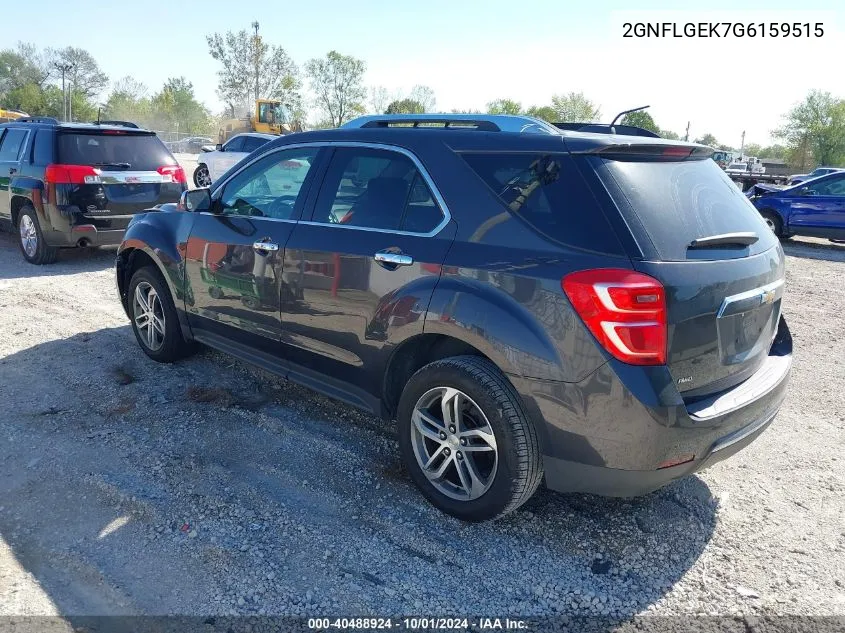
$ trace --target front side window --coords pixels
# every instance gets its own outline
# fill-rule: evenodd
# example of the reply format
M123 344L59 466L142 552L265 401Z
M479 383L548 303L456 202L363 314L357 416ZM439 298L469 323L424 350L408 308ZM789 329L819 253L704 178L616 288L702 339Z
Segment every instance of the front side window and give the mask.
M316 205L313 218L315 222L385 230L400 230L418 233L427 233L436 228L444 218L425 181L412 160L403 154L388 150L350 147L336 149L329 165Z
M250 153L258 149L267 143L269 141L267 139L259 137L244 137L243 142L243 148L239 151Z
M841 196L845 196L845 174L825 178L822 182L814 182L806 186L807 190L814 195Z
M294 218L299 212L297 205L302 203L302 188L319 150L318 148L302 148L274 152L246 168L235 176L225 185L220 201L223 214L253 216L285 220Z
M21 150L27 135L25 130L11 128L7 130L0 144L0 161L4 161L13 162L18 160Z
M243 151L244 137L239 136L229 140L223 147L223 151L228 152L239 152Z

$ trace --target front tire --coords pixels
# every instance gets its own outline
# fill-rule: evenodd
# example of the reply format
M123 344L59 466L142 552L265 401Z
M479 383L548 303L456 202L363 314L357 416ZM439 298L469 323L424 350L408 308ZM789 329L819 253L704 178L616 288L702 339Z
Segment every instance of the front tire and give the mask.
M156 268L147 266L139 269L134 273L130 281L127 299L132 327L138 342L145 354L157 362L169 363L188 355L192 349L191 345L183 338L176 309L168 287Z
M193 175L193 179L195 186L200 188L204 187L208 187L213 183L207 166L203 164L199 164L195 170Z
M51 264L56 261L59 249L49 246L45 241L35 209L29 205L25 205L20 211L17 221L17 226L19 238L18 243L25 260L31 264L40 265Z
M518 508L534 494L542 479L543 469L536 432L525 411L519 396L507 378L488 360L472 356L458 356L437 361L425 366L414 374L403 391L398 408L399 445L403 461L412 479L427 499L440 510L465 521L483 521L501 516Z

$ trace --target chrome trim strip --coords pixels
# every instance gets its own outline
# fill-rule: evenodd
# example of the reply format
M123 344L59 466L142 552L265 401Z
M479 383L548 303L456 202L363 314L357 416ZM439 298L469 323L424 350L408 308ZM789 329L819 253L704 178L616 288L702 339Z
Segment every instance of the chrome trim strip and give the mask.
M324 148L333 147L359 147L392 151L402 154L412 161L424 179L441 211L443 218L437 226L427 233L423 233L366 227L359 227L300 220L288 220L260 217L256 219L270 220L280 222L296 223L345 229L422 237L434 237L444 229L453 218L441 194L435 185L432 178L416 155L405 148L396 145L355 141L324 141L321 142L293 143L279 146L254 158L247 163L241 165L237 172L233 173L226 180L215 182L210 192L213 200L217 192L222 190L234 177L255 163L275 153L288 150L310 147ZM212 215L216 215L209 212L200 212Z
M501 132L524 133L540 133L550 135L561 136L561 131L557 128L542 120L530 116L522 115L459 114L428 113L422 114L370 115L358 117L342 125L340 129L360 129L372 122L400 123L407 122L443 122L458 123L465 122L469 123L481 121L496 124ZM431 129L426 126L420 129ZM461 129L459 126L453 129Z
M784 285L785 280L782 278L774 282L757 288L724 298L717 314L717 318L721 318L727 308L730 304L749 299L758 296L763 297L766 293L778 290Z

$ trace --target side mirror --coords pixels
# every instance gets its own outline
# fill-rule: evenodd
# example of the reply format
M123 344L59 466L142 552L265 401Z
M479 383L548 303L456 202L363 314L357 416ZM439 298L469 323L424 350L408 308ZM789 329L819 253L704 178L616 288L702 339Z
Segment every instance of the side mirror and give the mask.
M219 151L224 151L223 146L221 143L217 143L215 147L216 150Z
M179 208L186 211L197 212L210 211L212 207L210 191L207 187L185 191L181 194Z

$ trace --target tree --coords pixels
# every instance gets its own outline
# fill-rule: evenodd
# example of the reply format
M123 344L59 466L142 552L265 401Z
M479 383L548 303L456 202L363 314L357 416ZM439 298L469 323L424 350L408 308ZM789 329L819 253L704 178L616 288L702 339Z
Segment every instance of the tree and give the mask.
M310 80L311 88L315 94L318 107L324 111L333 126L337 127L352 118L354 114L362 113L365 109L363 103L366 96L366 91L363 85L363 77L366 66L364 61L340 53L332 50L323 58L310 59L306 64L306 72Z
M670 130L666 129L659 129L657 132L660 137L671 140L680 140L680 135Z
M701 137L694 140L694 143L705 145L716 148L718 146L718 142L714 135L710 133L706 133Z
M301 83L297 66L282 47L268 44L259 36L243 30L236 32L230 31L224 34L215 33L206 37L210 55L222 65L218 73L218 85L217 92L222 101L227 104L233 116L239 111L252 111L252 102L258 98L278 99L295 111L301 108ZM256 94L256 67L258 80L258 91Z
M384 114L390 100L387 89L383 86L373 86L369 88L370 100L370 109L372 113Z
M789 154L794 164L800 164L803 168L809 161L811 156L817 165L835 165L845 162L845 101L834 97L829 93L814 90L810 92L804 101L794 106L785 116L785 124L773 133L776 137L786 140Z
M507 98L501 98L490 102L487 105L487 112L490 114L504 114L517 115L522 113L522 108L521 103L515 101Z
M395 100L390 103L385 111L385 114L421 114L425 112L423 104L414 100L409 98L399 100Z
M147 86L127 76L115 83L112 91L104 105L104 118L116 120L126 120L136 122L142 122L146 125L150 118L151 106Z
M423 111L421 112L431 112L435 110L436 100L433 89L424 85L415 85L411 90L408 99L409 99L422 105Z
M659 134L660 129L656 124L650 114L645 111L641 110L627 114L622 118L621 123L623 125L629 125L645 129Z
M58 50L47 50L54 63L58 63L70 65L70 69L65 78L70 90L82 94L87 101L96 97L108 86L108 76L103 73L95 59L84 49L72 47L68 47Z
M565 95L554 95L552 98L552 108L555 112L556 122L589 122L597 120L600 116L600 109L581 93L571 92Z
M151 103L154 116L170 130L177 129L189 134L197 134L206 132L209 127L209 112L195 98L193 85L183 77L169 78L165 83L160 92L153 96Z
M528 109L527 114L530 116L552 123L559 121L558 115L555 109L550 106L533 106Z

